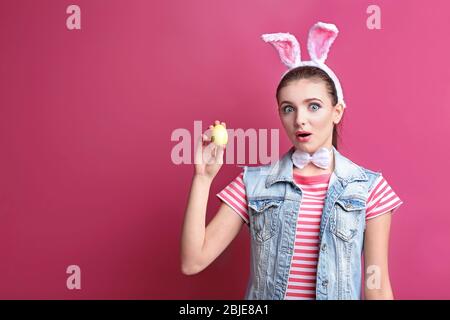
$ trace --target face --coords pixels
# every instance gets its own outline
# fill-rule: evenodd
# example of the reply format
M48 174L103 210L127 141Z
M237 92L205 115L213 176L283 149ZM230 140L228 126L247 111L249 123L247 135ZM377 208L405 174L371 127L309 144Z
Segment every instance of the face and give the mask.
M312 153L323 147L330 149L332 145L333 126L341 120L343 113L343 107L340 103L333 107L330 94L327 92L326 83L320 80L301 79L296 81L291 82L280 90L278 103L280 119L289 138L296 148L309 153ZM298 135L298 131L305 131L312 134L304 138Z

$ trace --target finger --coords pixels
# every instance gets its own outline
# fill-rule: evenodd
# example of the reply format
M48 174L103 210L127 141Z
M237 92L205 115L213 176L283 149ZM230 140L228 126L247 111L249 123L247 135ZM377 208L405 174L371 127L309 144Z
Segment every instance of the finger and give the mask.
M216 163L221 164L223 164L224 150L225 149L223 145L217 147L216 158Z
M215 122L215 126L216 125L220 123L218 120L215 120L214 124Z
M211 142L211 138L206 135L207 134L202 134L202 146L203 148L208 146Z
M202 160L205 164L209 165L214 163L214 151L215 145L212 143L211 143L203 149L202 154L203 157Z
M195 148L195 152L194 163L197 164L201 164L202 162L202 155L203 147L202 149L203 143L203 135L201 135L197 140L197 144Z
M217 147L214 143L211 149L211 155L212 159L216 160L215 159L217 151Z
M205 134L202 135L203 139L203 145L205 145L209 144L210 141L211 143L211 138L209 137Z

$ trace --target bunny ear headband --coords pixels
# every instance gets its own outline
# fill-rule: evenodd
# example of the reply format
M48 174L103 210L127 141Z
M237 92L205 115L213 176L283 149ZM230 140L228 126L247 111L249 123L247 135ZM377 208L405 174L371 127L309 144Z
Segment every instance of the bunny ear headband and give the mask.
M292 69L301 66L314 66L320 68L328 74L334 82L337 93L338 103L341 102L345 108L346 106L344 102L342 88L338 79L334 72L325 64L329 50L338 33L337 27L333 24L329 24L321 22L317 22L309 31L307 47L311 61L301 61L300 47L298 41L292 34L286 33L282 33L262 34L262 40L273 45L278 52L281 60L289 69L283 73L282 78Z

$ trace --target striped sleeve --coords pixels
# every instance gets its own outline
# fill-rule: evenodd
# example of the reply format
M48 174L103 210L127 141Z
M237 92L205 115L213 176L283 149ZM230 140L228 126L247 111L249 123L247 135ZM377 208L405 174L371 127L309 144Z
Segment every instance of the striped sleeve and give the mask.
M249 224L249 220L247 202L246 194L243 179L243 171L228 185L221 191L215 195L219 198L233 209L245 222L245 223Z
M392 210L394 212L403 202L389 185L384 177L382 175L375 181L374 186L370 192L367 200L366 209L366 220L368 220L379 216Z

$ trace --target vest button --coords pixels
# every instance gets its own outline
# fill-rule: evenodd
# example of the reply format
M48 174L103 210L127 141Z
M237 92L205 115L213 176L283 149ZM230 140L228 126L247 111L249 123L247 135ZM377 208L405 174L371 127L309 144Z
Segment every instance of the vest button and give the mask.
M328 280L324 280L322 283L322 285L326 287L328 284Z
M326 248L326 244L325 242L322 246L322 248L321 248L323 252L325 252L327 247Z

